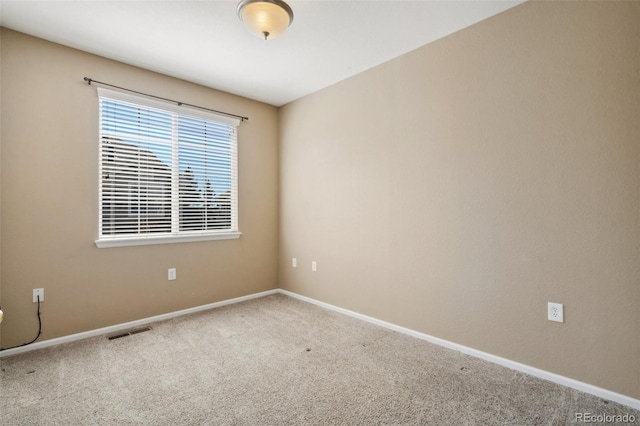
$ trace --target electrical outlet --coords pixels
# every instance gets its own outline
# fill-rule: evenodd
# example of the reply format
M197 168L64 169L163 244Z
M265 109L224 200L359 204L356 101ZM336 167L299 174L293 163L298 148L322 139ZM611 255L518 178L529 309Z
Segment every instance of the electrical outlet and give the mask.
M37 303L38 301L43 302L44 300L44 289L42 288L38 288L40 289L33 289L33 300L32 298L33 303Z
M556 303L548 302L548 320L551 321L563 323L564 322L563 313L563 305L558 303Z
M295 268L297 267L297 258L293 257L292 260L292 267Z
M176 268L169 268L168 271L168 280L176 280L177 276Z
M315 272L317 271L317 263L316 261L312 261L311 266L312 271Z

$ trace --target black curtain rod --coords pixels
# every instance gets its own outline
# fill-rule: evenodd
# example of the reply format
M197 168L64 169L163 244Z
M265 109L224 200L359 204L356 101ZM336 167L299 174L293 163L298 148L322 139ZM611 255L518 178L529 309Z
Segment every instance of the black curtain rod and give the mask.
M86 81L88 85L95 83L106 86L115 88L129 92L153 98L174 103L180 106L187 106L221 114L222 114L240 119L242 121L247 121L250 119L247 117L238 115L208 108L186 103L153 95L152 95L137 91L98 81L84 76L84 81Z

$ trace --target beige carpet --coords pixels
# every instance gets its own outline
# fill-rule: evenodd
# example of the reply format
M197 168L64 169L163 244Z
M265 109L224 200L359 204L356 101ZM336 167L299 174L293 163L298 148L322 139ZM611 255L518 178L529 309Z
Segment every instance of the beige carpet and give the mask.
M267 297L153 324L150 331L114 340L99 337L0 359L0 425L119 425L142 424L165 425L370 425L375 424L474 425L539 425L575 424L575 413L640 415L638 411L446 349L281 295Z

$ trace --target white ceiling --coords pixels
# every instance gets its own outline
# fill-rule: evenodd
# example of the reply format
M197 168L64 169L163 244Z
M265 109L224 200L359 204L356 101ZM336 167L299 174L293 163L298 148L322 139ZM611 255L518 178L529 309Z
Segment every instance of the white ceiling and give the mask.
M113 1L95 0L73 1L32 1L0 0L0 22L2 26L95 54L256 100L279 106L330 85L522 3L524 0L422 1L321 1L287 0L294 12L294 21L285 34L275 40L263 41L248 34L236 14L237 1ZM90 76L100 81L100 75Z

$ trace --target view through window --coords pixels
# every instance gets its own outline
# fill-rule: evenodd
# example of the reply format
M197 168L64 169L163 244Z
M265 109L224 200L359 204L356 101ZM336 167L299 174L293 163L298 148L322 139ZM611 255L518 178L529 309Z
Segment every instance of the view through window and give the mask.
M237 231L237 170L236 163L237 127L232 120L221 121L216 115L192 111L185 113L163 108L158 102L100 89L100 240L158 236L173 236L195 234L215 234Z

